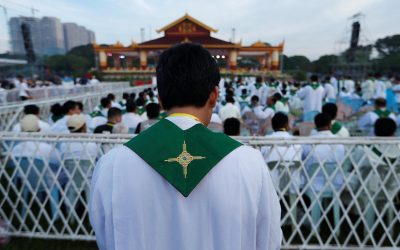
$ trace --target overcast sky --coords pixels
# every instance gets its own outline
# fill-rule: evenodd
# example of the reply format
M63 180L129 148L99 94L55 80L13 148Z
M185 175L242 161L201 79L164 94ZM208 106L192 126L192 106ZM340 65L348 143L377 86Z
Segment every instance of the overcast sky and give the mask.
M276 45L285 40L285 55L305 55L311 59L316 59L323 54L337 53L347 45L342 44L349 36L350 21L348 18L361 11L365 16L362 20L364 31L362 40L372 42L379 38L389 35L400 34L400 0L200 0L196 1L182 0L0 0L0 5L7 8L8 17L24 15L31 15L30 6L39 9L35 16L52 16L57 17L63 22L75 22L95 31L97 43L114 43L118 40L127 45L133 40L140 42L140 28L144 26L146 33L146 39L161 36L154 31L182 16L187 12L197 19L210 26L220 31L212 36L227 40L231 39L232 28L236 28L236 40L242 39L243 44L247 45L260 40ZM8 29L6 23L6 17L0 8L0 52L8 51Z

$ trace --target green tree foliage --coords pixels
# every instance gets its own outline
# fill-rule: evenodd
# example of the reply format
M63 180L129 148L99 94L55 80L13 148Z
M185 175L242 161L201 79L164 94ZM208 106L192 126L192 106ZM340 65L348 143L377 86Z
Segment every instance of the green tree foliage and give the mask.
M306 71L310 71L312 69L312 65L310 60L307 57L299 55L288 57L285 55L284 54L283 61L283 66L285 71L299 71L297 70Z
M84 46L79 46L72 49L65 55L56 55L48 57L44 59L44 64L55 72L72 74L78 76L83 74L88 71L95 66L94 55L94 50L92 45L86 45Z
M376 48L381 58L389 56L396 55L400 54L400 35L392 35L394 36L390 36L380 39L378 39L375 44L375 48Z
M332 71L333 65L337 63L339 61L339 57L335 55L323 55L325 56L321 56L318 60L312 62L313 67L313 71L317 73L324 74L330 74Z

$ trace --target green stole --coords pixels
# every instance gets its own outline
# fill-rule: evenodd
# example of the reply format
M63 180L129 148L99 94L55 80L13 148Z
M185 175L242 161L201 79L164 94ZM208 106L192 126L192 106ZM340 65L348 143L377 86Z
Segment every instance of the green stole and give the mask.
M143 106L139 106L138 108L137 106L137 112L140 116L141 115L146 112L146 110Z
M373 153L374 153L380 158L388 165L392 165L396 162L397 158L393 158L383 155L381 151L375 146L373 146L372 149Z
M167 119L163 119L125 144L125 146L132 150L181 193L184 197L188 197L193 190L209 172L216 165L227 155L243 144L221 133L214 133L201 124L197 124L187 130L183 130Z
M92 118L97 117L104 117L103 113L100 111L93 111L90 115Z
M241 95L240 97L244 102L248 97L248 95Z
M319 83L315 82L314 82L310 84L310 87L314 89L312 90L315 90L321 86Z
M377 109L378 110L374 110L374 113L378 115L379 118L385 118L390 117L388 116L392 113L391 112L387 110L383 110Z
M333 134L337 134L342 128L342 124L336 121L335 121L332 126L331 131Z
M260 83L255 83L255 85L254 85L257 90L259 90L262 86L262 84Z

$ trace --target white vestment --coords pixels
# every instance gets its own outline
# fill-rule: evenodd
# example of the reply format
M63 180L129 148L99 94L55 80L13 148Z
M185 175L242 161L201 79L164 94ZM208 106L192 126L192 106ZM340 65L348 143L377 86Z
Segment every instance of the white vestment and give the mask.
M325 96L325 89L321 86L317 87L319 88L314 89L310 86L305 86L297 92L297 97L298 97L304 101L303 104L304 115L305 114L309 112L316 111L321 112L322 108L322 103L323 99Z
M248 146L240 146L225 157L208 173L187 198L180 193L141 158L131 150L123 145L114 149L100 159L93 174L90 199L90 218L100 250L111 250L115 249L126 250L132 249L165 250L189 249L194 250L216 250L227 249L232 250L241 249L245 250L260 249L280 249L282 234L280 227L280 205L268 170L260 152ZM188 129L198 122L188 117L169 117L168 119L184 130Z

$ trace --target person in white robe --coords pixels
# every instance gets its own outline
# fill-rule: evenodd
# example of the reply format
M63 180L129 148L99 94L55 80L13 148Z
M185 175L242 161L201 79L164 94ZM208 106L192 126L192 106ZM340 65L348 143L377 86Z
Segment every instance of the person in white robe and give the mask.
M240 145L221 159L212 168L187 196L182 194L177 187L173 187L174 180L169 179L160 172L155 171L159 164L149 165L149 161L158 158L161 154L145 157L139 152L141 145L131 147L126 144L115 148L101 158L95 168L92 181L89 210L90 220L96 236L96 240L100 250L160 249L167 250L185 249L198 250L208 249L251 250L273 250L280 249L282 237L280 226L280 208L279 201L266 165L262 156L258 150L244 145ZM160 95L160 103L169 113L168 117L160 121L161 126L156 124L145 132L133 138L129 143L135 143L156 131L175 132L179 138L185 134L196 135L196 129L203 131L212 138L219 138L233 142L233 140L224 135L212 132L203 127L208 125L214 108L217 102L219 77L218 66L207 50L198 45L190 43L184 43L172 47L161 54L157 71L157 83ZM177 162L173 163L177 158L159 159L164 164L168 164L170 173L179 176L179 180L189 181L194 170ZM211 150L203 156L197 156L197 166L201 167L207 156L217 151L209 145L204 149ZM191 152L190 141L196 139L190 135L184 143L182 153ZM166 149L171 142L162 142L163 134L159 134L157 145ZM206 83L197 78L211 79ZM183 157L179 160L190 164ZM178 150L182 150L179 139ZM204 104L195 106L196 101ZM187 70L173 71L178 68ZM143 147L155 146L142 144Z
M323 106L322 111L322 113L326 113L327 114L332 118L331 127L331 132L338 137L345 138L350 137L350 134L347 128L342 124L337 121L336 120L338 109L337 105L333 103L327 103Z
M317 165L317 173L311 184L312 189L316 192L320 192L329 189L326 175L321 169L328 164L335 166L335 168L341 167L340 162L345 158L345 147L340 144L320 144L312 146L308 145L303 145L303 154L302 158L305 162L306 169L308 173L306 179L312 178L313 170ZM309 137L313 138L317 138L322 141L325 139L333 138L337 138L337 136L332 134L331 129L331 117L325 113L320 113L315 118L315 124L317 132ZM335 189L339 189L344 183L344 176L343 171L338 171L333 178L331 177L332 184Z
M136 113L136 103L135 105L134 101L128 101L126 105L126 112L122 117L122 121L121 123L127 127L130 133L134 133L139 123L144 121L144 119Z
M80 114L81 112L78 105L75 101L68 101L63 104L64 115L65 113L64 117L58 120L52 125L50 129L52 133L60 133L67 134L69 133L69 129L68 128L67 123L69 116L76 114Z
M315 74L311 78L312 83L304 87L297 92L296 96L303 100L303 120L306 121L312 121L314 117L317 113L321 112L323 99L324 99L326 95L325 90L318 82L318 78Z
M375 123L378 118L390 118L394 121L396 122L396 117L393 113L386 109L386 100L383 98L379 98L375 100L375 110L371 111L368 112L359 118L358 123L358 127L370 136L373 136L374 134L373 128Z
M290 169L285 169L285 172L289 172L290 176L290 193L294 194L298 193L301 187L301 168L292 169L296 163L300 163L302 155L302 145L292 145L290 146L265 146L261 148L261 152L263 155L266 162L269 163L287 164L286 166ZM287 115L283 113L279 112L274 115L272 119L272 127L274 131L271 135L267 135L266 138L279 139L294 138L289 132L289 120ZM278 190L280 188L284 189L288 183L282 183L280 179L281 179L282 175L282 170L275 166L271 166L275 168L271 170L271 176L275 186Z
M240 109L235 105L235 101L233 97L229 96L227 96L226 99L226 104L220 109L219 114L220 119L221 117L222 122L226 120L228 118L235 118L241 120L241 116Z

